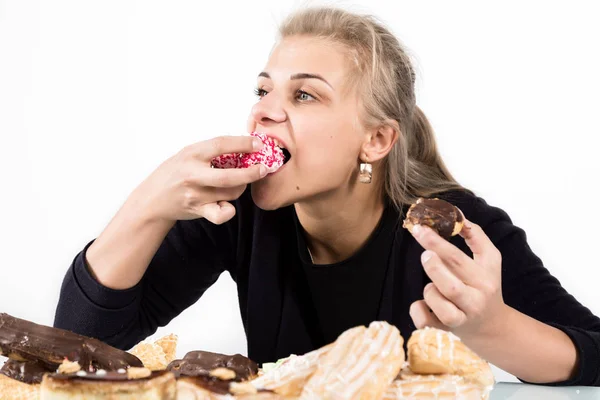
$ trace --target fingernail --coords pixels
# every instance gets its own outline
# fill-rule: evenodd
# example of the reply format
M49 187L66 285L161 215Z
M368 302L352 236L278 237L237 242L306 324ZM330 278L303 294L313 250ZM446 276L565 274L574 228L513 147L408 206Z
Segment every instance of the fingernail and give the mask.
M433 255L433 252L426 250L426 251L422 253L421 259L423 263L425 263L429 260L430 260Z
M256 138L253 141L253 149L254 151L258 151L262 149L263 145L263 143L260 139Z
M263 177L267 175L267 171L268 172L266 167L262 164L260 164L260 176Z
M422 234L423 228L418 224L417 224L413 226L412 231L413 236L418 237Z

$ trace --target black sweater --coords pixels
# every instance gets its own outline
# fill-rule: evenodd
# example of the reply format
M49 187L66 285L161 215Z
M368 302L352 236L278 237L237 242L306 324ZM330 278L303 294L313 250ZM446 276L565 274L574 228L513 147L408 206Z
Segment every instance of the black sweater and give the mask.
M127 349L153 333L198 300L225 270L236 281L242 320L247 339L249 357L259 363L271 361L293 354L303 354L324 344L323 329L319 325L318 312L302 260L304 249L300 249L301 228L298 224L293 205L274 211L264 211L255 206L248 190L235 203L237 214L231 221L222 225L214 225L203 219L177 222L164 240L139 284L130 289L118 291L103 287L90 274L85 263L85 249L76 256L64 279L55 318L55 326L97 338L122 349ZM464 192L450 192L440 196L459 207L468 219L481 226L502 254L502 287L504 301L510 306L534 318L564 331L574 342L579 355L577 375L563 385L600 385L600 320L562 288L558 280L550 274L527 244L524 231L514 226L505 211L488 205L482 199ZM385 273L379 296L376 318L396 325L406 341L415 328L409 315L409 306L421 298L424 287L430 281L422 269L420 258L423 249L399 223L393 225L393 232L388 251L379 251L371 261L374 268L383 268ZM459 236L451 240L471 257L471 252ZM340 307L340 313L353 311ZM400 218L396 211L391 218ZM379 240L377 235L369 240Z

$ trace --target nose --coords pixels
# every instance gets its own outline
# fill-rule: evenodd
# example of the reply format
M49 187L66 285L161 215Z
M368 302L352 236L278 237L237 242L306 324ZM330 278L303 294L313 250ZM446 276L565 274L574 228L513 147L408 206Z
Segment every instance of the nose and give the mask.
M271 92L260 99L251 109L251 121L256 125L267 126L283 122L287 119L287 115L280 101L276 98L275 93Z

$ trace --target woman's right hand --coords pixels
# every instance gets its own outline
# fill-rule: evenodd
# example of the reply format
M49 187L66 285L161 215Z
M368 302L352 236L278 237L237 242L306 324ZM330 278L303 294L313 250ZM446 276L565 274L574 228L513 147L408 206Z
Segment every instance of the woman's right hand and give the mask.
M168 222L201 218L205 218L215 224L222 224L235 216L235 208L228 201L234 200L240 197L247 185L266 176L267 170L262 164L243 169L219 169L211 167L211 160L220 155L232 153L250 153L260 150L263 145L260 139L249 136L222 136L208 140L189 145L163 163L135 189L129 200L142 212L147 220L158 220Z

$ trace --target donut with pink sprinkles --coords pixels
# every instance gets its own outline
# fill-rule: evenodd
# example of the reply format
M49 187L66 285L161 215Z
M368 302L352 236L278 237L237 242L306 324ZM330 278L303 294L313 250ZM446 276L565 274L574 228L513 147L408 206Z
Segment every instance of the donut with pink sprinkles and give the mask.
M267 168L268 173L272 173L278 170L284 164L285 158L284 154L281 148L275 144L273 139L262 133L254 132L250 135L260 138L264 145L260 151L251 153L235 153L222 155L214 158L211 162L211 167L224 169L231 168L247 168L253 165L262 164Z

